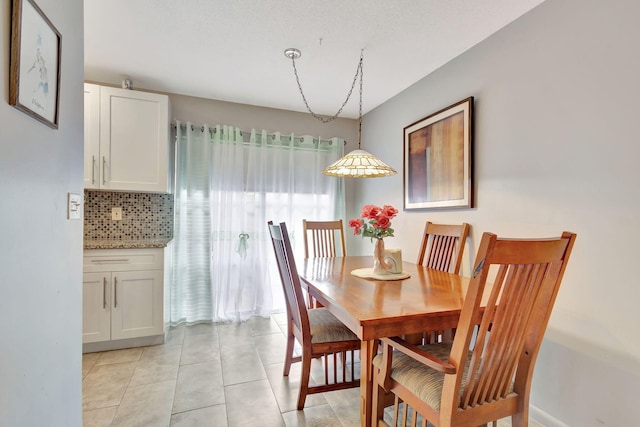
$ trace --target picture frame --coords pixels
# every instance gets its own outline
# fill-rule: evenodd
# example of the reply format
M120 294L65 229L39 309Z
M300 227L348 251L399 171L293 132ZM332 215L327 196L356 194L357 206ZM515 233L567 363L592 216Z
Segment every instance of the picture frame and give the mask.
M473 179L473 133L474 97L468 97L405 127L403 132L404 146L404 177L403 181L404 191L404 210L428 209L474 208Z
M33 0L13 0L12 18L9 103L26 114L54 129L58 129L60 87L61 59L61 36L59 32Z

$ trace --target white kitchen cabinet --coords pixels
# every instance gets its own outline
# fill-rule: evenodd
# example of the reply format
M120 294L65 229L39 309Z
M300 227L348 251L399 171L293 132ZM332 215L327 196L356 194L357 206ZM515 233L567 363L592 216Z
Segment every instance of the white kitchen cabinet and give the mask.
M100 86L93 84L85 84L84 87L84 187L90 189L98 189L100 180L100 171L98 168L98 163L100 159Z
M136 91L85 83L85 180L85 188L96 189L150 192L170 192L169 173L169 101L167 95Z
M164 288L164 250L160 247L146 249L101 249L85 251L84 260L83 289L83 342L85 351L101 351L111 349L163 343L164 337L164 304L163 300ZM96 343L92 348L91 343Z
M111 338L111 312L110 308L111 280L109 273L83 273L83 343L88 343L104 341L109 341Z

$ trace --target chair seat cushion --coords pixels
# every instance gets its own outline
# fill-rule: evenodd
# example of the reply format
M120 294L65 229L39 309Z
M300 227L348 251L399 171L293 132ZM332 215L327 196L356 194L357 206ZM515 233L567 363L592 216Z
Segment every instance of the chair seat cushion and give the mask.
M440 411L440 403L445 374L437 371L406 355L398 351L393 351L392 360L391 378L408 389L435 410ZM418 347L422 349L444 361L448 361L451 348L451 343L436 343L438 344L422 345ZM380 369L382 364L382 355L380 354L374 358L373 363L376 368ZM467 370L471 357L470 351L466 362L465 371ZM461 389L462 390L464 386L464 377Z
M359 338L352 332L339 320L325 308L317 308L313 309L309 309L308 314L312 339L311 340L312 343L320 343L342 341L346 341L359 340Z

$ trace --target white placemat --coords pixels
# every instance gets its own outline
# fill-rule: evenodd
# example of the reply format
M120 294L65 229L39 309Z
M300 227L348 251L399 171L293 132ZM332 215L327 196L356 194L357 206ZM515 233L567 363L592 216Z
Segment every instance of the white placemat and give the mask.
M406 279L410 277L410 274L405 272L397 273L389 273L384 275L374 274L372 268L362 268L351 271L352 275L363 278L369 278L379 280L389 281Z

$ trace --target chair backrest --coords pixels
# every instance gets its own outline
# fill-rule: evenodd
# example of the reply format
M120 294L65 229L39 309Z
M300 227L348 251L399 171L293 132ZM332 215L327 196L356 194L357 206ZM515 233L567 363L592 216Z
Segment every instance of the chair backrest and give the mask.
M311 258L346 256L345 240L342 219L330 221L311 221L303 220L303 231L305 251L305 258L310 258L309 253L312 252ZM338 246L338 241L341 252L337 252Z
M453 416L462 409L477 407L485 403L500 401L512 392L517 393L527 405L534 365L576 236L572 233L564 232L560 238L540 239L502 239L491 233L484 233L479 247L471 280L465 298L450 356L449 362L456 367L463 367L471 350L471 357L464 386L462 384L462 369L458 369L456 375L445 375L440 411ZM486 308L481 310L482 301L486 301Z
M418 257L417 264L443 271L459 274L465 245L469 231L469 224L463 223L459 225L439 224L435 224L427 221L425 225L420 251Z
M306 304L297 269L286 225L284 222L279 225L274 225L272 221L268 221L268 225L280 275L287 307L287 311L294 328L294 332L302 343L303 337L310 337L310 331L309 322Z

